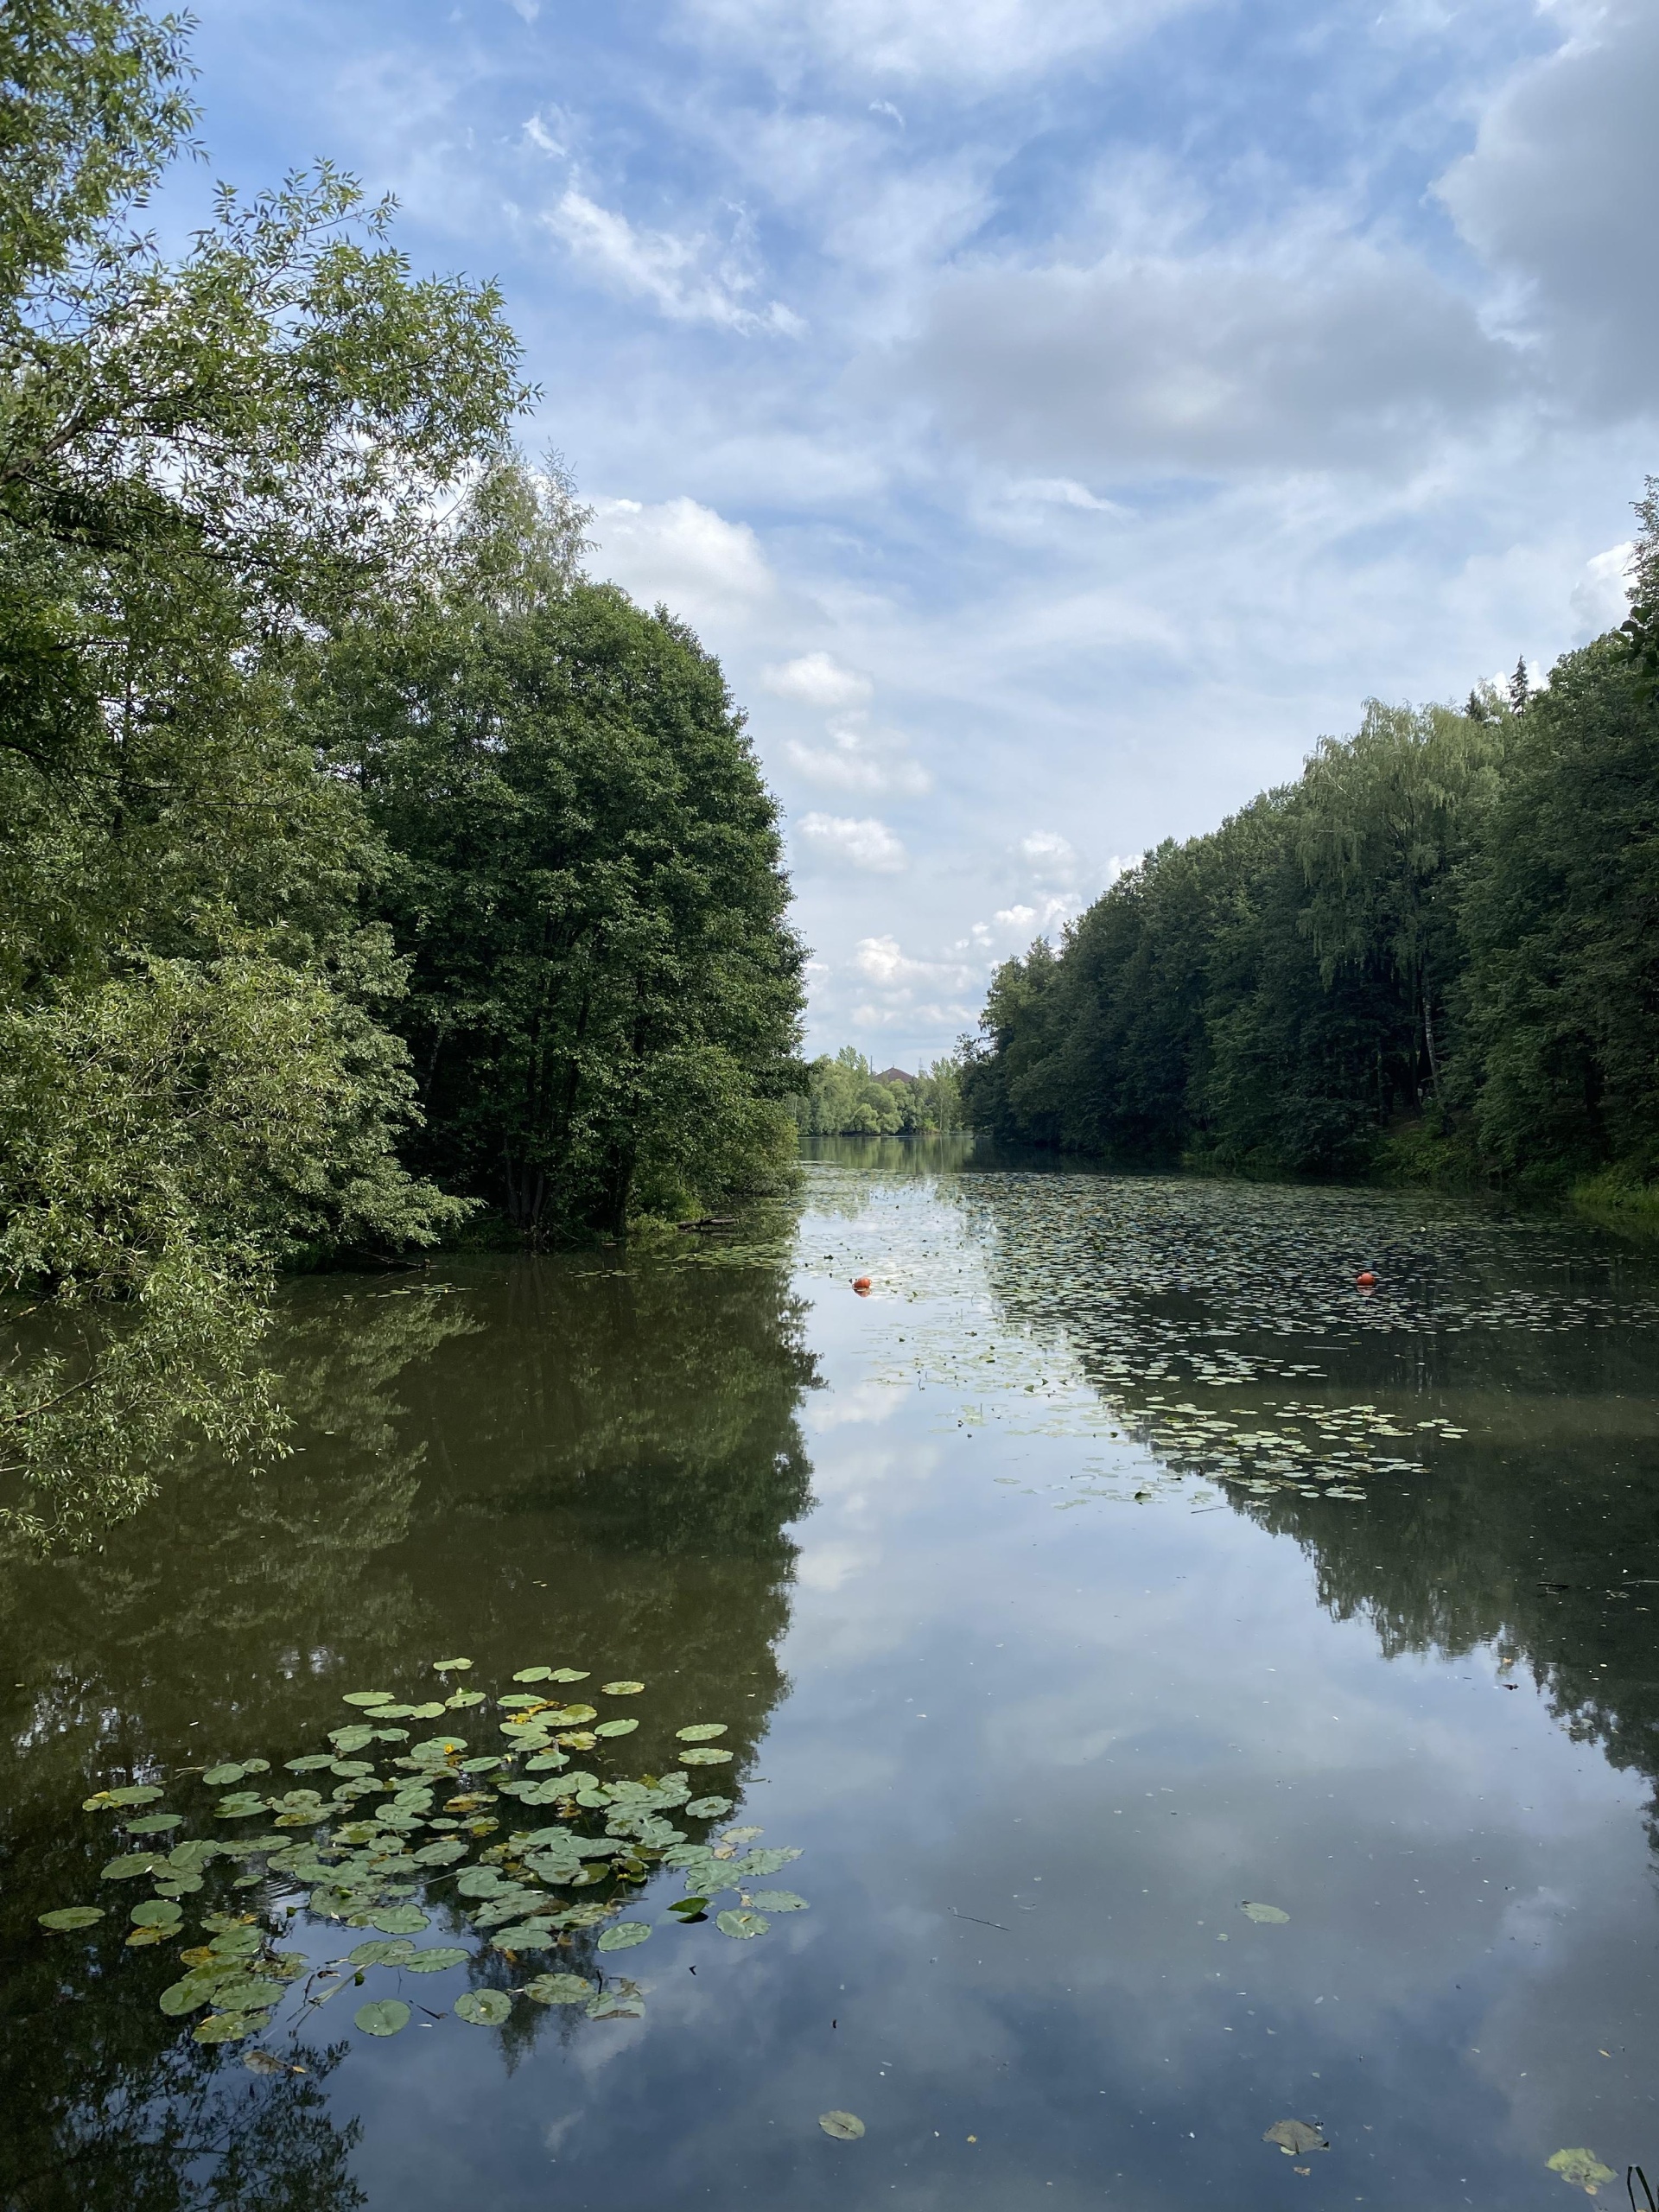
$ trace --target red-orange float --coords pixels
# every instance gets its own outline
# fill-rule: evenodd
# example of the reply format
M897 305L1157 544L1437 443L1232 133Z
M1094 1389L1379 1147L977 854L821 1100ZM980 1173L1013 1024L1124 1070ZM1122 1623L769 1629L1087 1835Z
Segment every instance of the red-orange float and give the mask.
M1374 1272L1368 1270L1361 1272L1357 1278L1357 1284L1360 1288L1368 1290L1376 1287L1377 1278Z
M868 1296L873 1288L872 1279L865 1274L853 1280L852 1287L856 1294L861 1296Z

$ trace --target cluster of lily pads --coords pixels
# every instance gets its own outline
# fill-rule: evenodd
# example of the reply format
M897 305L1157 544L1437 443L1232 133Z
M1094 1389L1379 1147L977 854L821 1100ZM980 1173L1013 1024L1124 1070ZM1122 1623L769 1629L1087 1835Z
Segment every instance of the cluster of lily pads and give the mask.
M161 2011L180 2019L200 2013L190 2032L199 2044L245 2041L270 2029L284 1996L297 1989L293 2025L344 1988L360 1989L372 1969L425 1976L495 1956L507 1970L565 1953L566 1963L509 1986L470 1988L454 2001L453 2013L474 2025L505 2024L518 1995L543 2005L581 2006L589 2018L639 2017L645 1998L636 1982L610 1978L588 1956L632 1949L652 1938L653 1923L625 1915L660 1867L680 1872L686 1893L669 1905L670 1925L708 1922L740 1942L766 1934L772 1915L807 1909L794 1891L756 1887L801 1854L795 1849L756 1849L759 1827L715 1827L734 1808L724 1795L693 1796L693 1772L729 1764L726 1723L691 1721L676 1731L676 1766L668 1774L607 1779L577 1758L597 1758L639 1725L570 1696L588 1670L535 1665L517 1672L514 1690L492 1700L462 1681L474 1662L461 1657L435 1662L448 1694L408 1704L379 1689L345 1693L353 1717L327 1732L327 1747L288 1758L279 1773L257 1756L179 1771L169 1790L150 1781L102 1789L84 1802L86 1812L112 1818L124 1846L102 1870L104 1880L142 1885L147 1893L128 1912L127 1947L140 1949L182 1939L188 1910L205 1941L181 1942L181 1974L161 1993ZM322 1965L279 1942L299 1913L370 1934ZM449 1732L414 1739L403 1721L433 1721L493 1706L499 1742L486 1749ZM162 1802L188 1785L219 1792L211 1815L229 1834L181 1835L188 1816ZM362 2032L385 2037L409 2024L411 2003L391 1994L367 1998L354 2014ZM53 1931L87 1929L109 1916L104 1905L75 1904L40 1916ZM483 1946L416 1942L442 1915L450 1933L483 1936ZM611 1700L639 1696L644 1683L613 1680L593 1694ZM260 1892L261 1910L226 1910L237 1891ZM203 1895L230 1865L229 1897ZM246 1836L242 1826L264 1821L274 1831ZM269 2054L247 2054L259 2071Z

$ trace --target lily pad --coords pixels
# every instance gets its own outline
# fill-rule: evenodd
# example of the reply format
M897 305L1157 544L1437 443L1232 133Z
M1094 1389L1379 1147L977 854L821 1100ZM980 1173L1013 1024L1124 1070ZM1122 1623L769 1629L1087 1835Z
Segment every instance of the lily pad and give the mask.
M553 1669L549 1679L562 1684L569 1684L590 1678L590 1670L581 1670L567 1668Z
M416 1951L405 1963L408 1971L420 1973L435 1973L447 1970L467 1961L472 1955L462 1948L447 1946Z
M434 1670L441 1674L469 1671L475 1662L469 1657L458 1657L434 1662Z
M39 1924L54 1932L69 1932L89 1927L105 1916L104 1909L82 1905L58 1909L39 1916Z
M245 1765L235 1761L216 1764L206 1770L201 1778L206 1784L212 1787L227 1787L244 1779L247 1770Z
M103 1791L83 1802L83 1809L89 1810L140 1805L159 1800L164 1793L160 1787L153 1785L130 1784Z
M863 2138L866 2133L865 2123L856 2115L845 2110L831 2110L819 2115L818 2125L824 2133L833 2139L842 2141L853 2141Z
M712 1795L690 1801L683 1808L688 1815L699 1819L719 1819L732 1809L732 1800Z
M359 1707L371 1707L386 1705L393 1702L393 1694L388 1691L372 1690L344 1694L341 1700Z
M511 2015L511 1999L502 1992L492 1988L465 1992L455 2000L454 2010L460 2018L474 2024L498 2026L505 2023Z
M1601 2163L1592 2151L1583 2148L1564 2148L1556 2152L1545 2162L1548 2170L1558 2174L1563 2180L1592 2196L1597 2194L1601 2186L1615 2179L1614 2171Z
M199 2044L210 2044L244 2039L251 2035L263 2032L270 2024L270 2013L213 2013L193 2030L193 2039Z
M128 1834L137 1835L161 1834L181 1825L183 1816L180 1814L165 1812L142 1815L124 1823Z
M270 2052L255 2047L242 2053L241 2062L245 2068L257 2075L267 2076L283 2074L289 2070L287 2063Z
M729 1750L709 1746L693 1746L683 1751L677 1755L681 1763L689 1765L709 1765L730 1762L733 1755Z
M642 1693L646 1687L644 1682L636 1681L619 1681L601 1684L602 1694L615 1696L632 1695Z
M590 2000L586 2008L586 2017L596 2019L614 2018L632 2018L642 2017L645 2009L644 1993L634 1983L625 1979L608 1986Z
M629 1718L611 1720L598 1725L593 1732L595 1737L601 1738L614 1738L625 1736L637 1730L639 1725L637 1719Z
M648 1940L652 1931L649 1924L633 1921L622 1921L606 1929L598 1939L597 1948L601 1952L609 1952L634 1947Z
M571 1973L556 1973L538 1975L525 1984L524 1993L538 2004L564 2005L587 2003L594 1993L594 1985L581 1976Z
M676 1736L677 1740L689 1743L700 1743L711 1740L728 1732L728 1724L692 1724L677 1730Z
M404 1965L415 1955L415 1948L406 1936L372 1940L358 1945L348 1955L350 1962L357 1967L382 1965Z
M545 1681L552 1679L554 1671L550 1666L537 1666L516 1671L512 1679L517 1682L526 1684Z
M354 2023L364 2033L384 2038L396 2034L406 2026L411 2016L410 2005L396 1998L370 2000L359 2007L354 2014Z
M419 1906L413 1904L401 1904L379 1907L372 1914L369 1923L388 1935L413 1935L429 1925L429 1916Z
M808 1902L793 1892L781 1889L753 1891L752 1900L757 1910L768 1913L800 1911L810 1909Z
M1243 1902L1240 1909L1254 1922L1259 1924L1287 1924L1291 1916L1277 1906L1257 1902Z
M715 1923L721 1933L734 1939L747 1940L766 1932L770 1923L763 1913L748 1910L732 1910L720 1912Z
M152 1851L138 1851L116 1859L107 1863L101 1871L102 1878L121 1879L149 1875L162 1862L159 1854Z
M1300 2156L1315 2150L1326 2151L1330 2145L1318 2128L1293 2119L1276 2122L1265 2132L1262 2139L1276 2145L1286 2156Z
M132 1908L129 1916L134 1925L175 1929L182 1921L182 1909L176 1903L162 1899L144 1901Z

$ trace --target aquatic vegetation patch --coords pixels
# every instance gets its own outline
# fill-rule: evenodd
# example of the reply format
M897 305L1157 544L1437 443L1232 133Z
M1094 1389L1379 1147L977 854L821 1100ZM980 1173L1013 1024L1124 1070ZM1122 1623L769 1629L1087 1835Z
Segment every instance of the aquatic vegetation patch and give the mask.
M388 1691L346 1691L341 1702L354 1716L327 1732L327 1746L273 1762L248 1756L180 1771L168 1789L151 1782L98 1790L82 1802L85 1815L109 1822L119 1847L101 1870L105 1882L142 1884L149 1893L126 1910L126 1948L176 1943L180 1974L162 1990L158 2005L200 2044L249 2041L278 2027L297 2034L341 1990L362 1991L371 1976L423 1976L467 1968L475 1983L453 2002L452 2016L475 2026L504 2026L521 1997L534 2006L578 2006L591 2020L641 2017L646 1994L636 1982L608 1978L598 1961L649 1942L658 1928L715 1923L721 1936L746 1942L766 1934L772 1913L808 1909L794 1892L753 1888L801 1856L795 1847L755 1849L760 1827L715 1827L734 1808L726 1795L694 1793L690 1769L732 1762L726 1722L691 1720L672 1734L675 1763L667 1773L612 1777L581 1763L638 1728L638 1719L600 1722L597 1707L563 1702L565 1684L589 1679L586 1670L531 1666L512 1680L557 1687L556 1694L454 1690L440 1700L399 1704ZM416 1983L410 1994L365 1993L353 2016L359 2031L378 2039L397 2036L419 2010L439 2020ZM499 1748L447 1732L419 1737L392 1722L493 1707ZM123 1905L77 1901L40 1915L41 1925L58 1936L99 1931ZM365 1936L320 1961L282 1940L329 1923ZM685 1891L659 1923L636 1916L649 1884L664 1870L680 1875ZM596 1695L639 1698L644 1682L607 1682ZM471 1670L471 1659L448 1658L434 1670L452 1677ZM569 1971L541 1970L557 1954L571 1955ZM421 1943L428 1931L462 1940Z

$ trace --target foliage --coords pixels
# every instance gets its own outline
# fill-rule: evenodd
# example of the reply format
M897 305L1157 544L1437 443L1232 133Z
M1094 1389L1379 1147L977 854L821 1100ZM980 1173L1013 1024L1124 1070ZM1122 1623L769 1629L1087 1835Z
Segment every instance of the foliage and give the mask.
M807 1090L791 1101L798 1128L803 1135L955 1133L963 1127L959 1063L943 1058L913 1078L888 1082L874 1074L868 1059L854 1047L845 1046L835 1056L822 1055L807 1065Z
M1160 847L1112 887L1053 948L1042 942L995 976L963 1081L969 1118L1001 1134L1101 1153L1195 1160L1249 1172L1361 1173L1371 1167L1566 1179L1615 1166L1640 1187L1658 1173L1659 995L1653 919L1659 899L1659 702L1617 634L1562 659L1547 687L1503 702L1479 686L1464 712L1371 706L1354 738L1322 741L1297 783L1259 798L1208 836Z
M454 560L416 618L353 625L321 663L317 707L336 758L350 769L390 855L380 904L410 965L410 994L395 1015L413 1051L428 1127L415 1155L455 1189L493 1203L531 1242L624 1228L632 1211L669 1212L776 1176L786 1155L803 952L789 927L775 810L716 664L683 626L572 573L581 519L557 494L539 500L523 470L494 471L463 516Z

